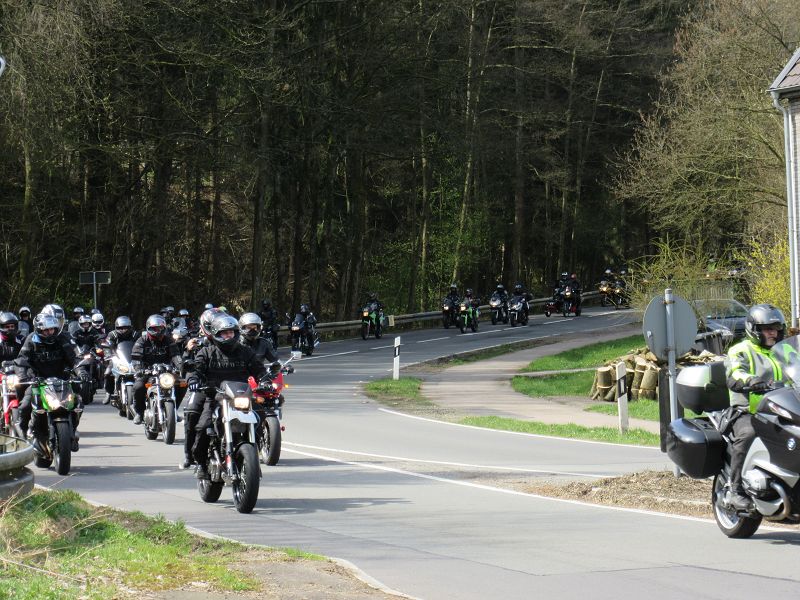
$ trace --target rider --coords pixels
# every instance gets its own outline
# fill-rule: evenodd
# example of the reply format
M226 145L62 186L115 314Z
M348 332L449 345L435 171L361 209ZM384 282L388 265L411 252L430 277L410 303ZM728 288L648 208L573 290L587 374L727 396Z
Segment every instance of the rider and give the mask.
M277 355L273 349L271 341L261 336L262 328L262 321L258 314L252 313L245 313L238 319L238 324L241 334L241 343L251 349L260 360L272 363L278 360Z
M101 336L93 327L91 318L87 315L82 315L78 320L78 328L72 336L72 338L77 347L79 352L83 354L92 350Z
M137 374L136 380L133 387L134 397L134 409L135 415L134 424L141 424L145 405L145 398L146 394L145 385L147 378L141 371L145 368L158 363L171 363L180 370L181 362L181 356L179 351L170 336L167 335L167 325L165 320L161 315L155 314L148 317L146 324L146 333L135 342L131 352L131 363Z
M67 325L69 334L74 336L78 329L79 325L78 321L85 313L84 309L79 306L73 307L72 318Z
M63 378L67 369L73 369L83 383L89 381L90 377L84 365L77 364L77 354L75 345L65 336L59 334L61 326L55 316L43 314L38 314L34 320L34 333L26 339L15 362L17 373L20 379L30 382L30 379L54 377ZM37 421L37 412L32 412L32 390L30 386L26 390L20 406L17 423L20 431L27 432L28 439L33 439ZM78 393L78 405L74 413L74 435L72 443L72 450L77 452L79 436L77 429L83 407L80 395Z
M568 284L571 286L576 299L576 309L580 309L582 299L581 296L581 292L582 290L580 282L577 278L576 273L572 273L569 280Z
M130 317L122 315L116 318L114 329L106 337L104 345L108 347L110 351L115 352L119 343L126 341L135 342L140 335L138 331L134 330ZM115 392L114 385L114 377L111 371L111 362L109 359L104 376L106 396L102 404L108 404Z
M727 411L728 423L723 433L729 433L731 441L731 505L738 510L748 510L751 501L744 493L742 485L742 468L747 451L755 436L751 413L759 403L763 394L770 389L772 383L783 380L782 370L770 351L775 344L783 339L786 329L785 317L778 308L770 304L758 304L749 309L745 325L746 338L730 348L726 356L727 382L730 392L731 407Z
M232 381L247 382L249 376L253 376L260 384L268 380L266 367L251 349L239 343L240 332L237 320L228 314L219 314L214 317L209 329L211 344L204 346L196 355L194 361L194 371L188 376L189 392L198 393L203 386L218 388L222 381ZM215 392L205 394L202 411L196 426L196 439L192 450L194 458L198 465L197 472L198 479L208 479L209 475L205 467L208 454L209 437L207 429L212 426L212 417L216 403Z
M33 328L31 312L30 308L27 306L21 306L18 312L19 324L20 333L26 337L33 332Z
M105 323L104 318L102 314L98 312L91 316L91 321L92 327L95 331L97 333L98 337L102 337L106 335Z
M0 361L12 361L17 358L24 340L20 338L19 333L18 324L19 320L12 312L0 312Z
M513 297L520 297L524 300L523 304L523 308L526 318L529 313L529 306L527 301L531 299L531 295L526 291L524 286L519 282L517 282L513 289Z
M458 304L461 299L458 292L458 288L456 284L452 283L449 288L448 293L445 298L449 300L454 304Z

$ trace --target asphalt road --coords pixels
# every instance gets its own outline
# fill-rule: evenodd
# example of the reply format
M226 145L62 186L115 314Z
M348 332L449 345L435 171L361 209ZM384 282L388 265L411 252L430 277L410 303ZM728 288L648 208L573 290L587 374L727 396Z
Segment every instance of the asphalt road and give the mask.
M389 587L419 598L651 598L796 598L800 592L800 532L763 529L750 541L728 541L711 521L608 508L532 496L474 483L474 474L593 477L668 466L667 458L656 450L488 431L404 416L383 409L360 394L360 382L388 375L392 360L391 336L378 340L349 340L321 344L315 356L298 361L286 393L284 451L279 466L264 469L259 501L252 515L239 515L232 506L229 488L215 505L204 504L197 495L193 475L175 468L182 456L180 431L176 446L146 440L141 429L120 418L112 408L91 404L82 422L83 443L67 479L37 468L36 482L55 487L70 487L93 501L183 520L192 527L242 541L278 547L288 546L347 559ZM402 364L522 339L552 336L580 336L582 332L618 327L636 318L633 313L592 309L579 318L536 317L527 328L483 325L475 335L440 329L402 333Z

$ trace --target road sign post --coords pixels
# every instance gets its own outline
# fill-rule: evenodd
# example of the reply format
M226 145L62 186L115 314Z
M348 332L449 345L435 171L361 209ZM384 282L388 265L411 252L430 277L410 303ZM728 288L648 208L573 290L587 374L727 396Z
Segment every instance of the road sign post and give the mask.
M619 361L616 366L617 393L618 401L619 429L621 433L627 432L629 427L628 410L628 398L626 381L627 373L627 369L624 361Z
M93 306L97 308L97 285L108 285L111 281L111 271L93 271L89 272L79 272L79 285L93 285Z
M397 335L394 339L393 380L399 380L399 373L400 361L399 357L400 353L400 344L401 337Z

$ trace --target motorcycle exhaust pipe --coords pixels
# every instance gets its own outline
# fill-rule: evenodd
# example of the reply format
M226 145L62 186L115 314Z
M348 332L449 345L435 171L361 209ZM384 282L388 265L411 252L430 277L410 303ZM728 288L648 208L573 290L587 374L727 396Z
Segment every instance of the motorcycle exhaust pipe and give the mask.
M788 518L791 513L791 503L787 493L782 486L771 480L770 487L781 497L783 510L777 515L765 516L766 519L770 521L781 521Z

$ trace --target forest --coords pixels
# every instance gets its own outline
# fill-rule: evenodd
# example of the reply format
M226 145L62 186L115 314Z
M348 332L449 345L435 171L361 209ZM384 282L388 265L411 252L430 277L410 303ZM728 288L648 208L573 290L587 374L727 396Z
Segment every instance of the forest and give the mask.
M797 46L800 8L788 0L255 0L87 0L80 2L4 0L0 5L0 53L9 64L0 82L0 199L2 203L0 276L3 305L91 304L91 288L77 286L79 271L111 270L112 284L101 289L101 309L143 317L167 303L195 311L208 301L244 311L269 296L282 311L308 301L323 320L351 318L368 291L376 291L392 313L433 309L451 282L483 296L499 282L545 293L561 271L576 272L589 288L605 269L655 254L663 241L692 247L697 257L747 252L756 239L767 253L786 231L782 122L765 91Z

